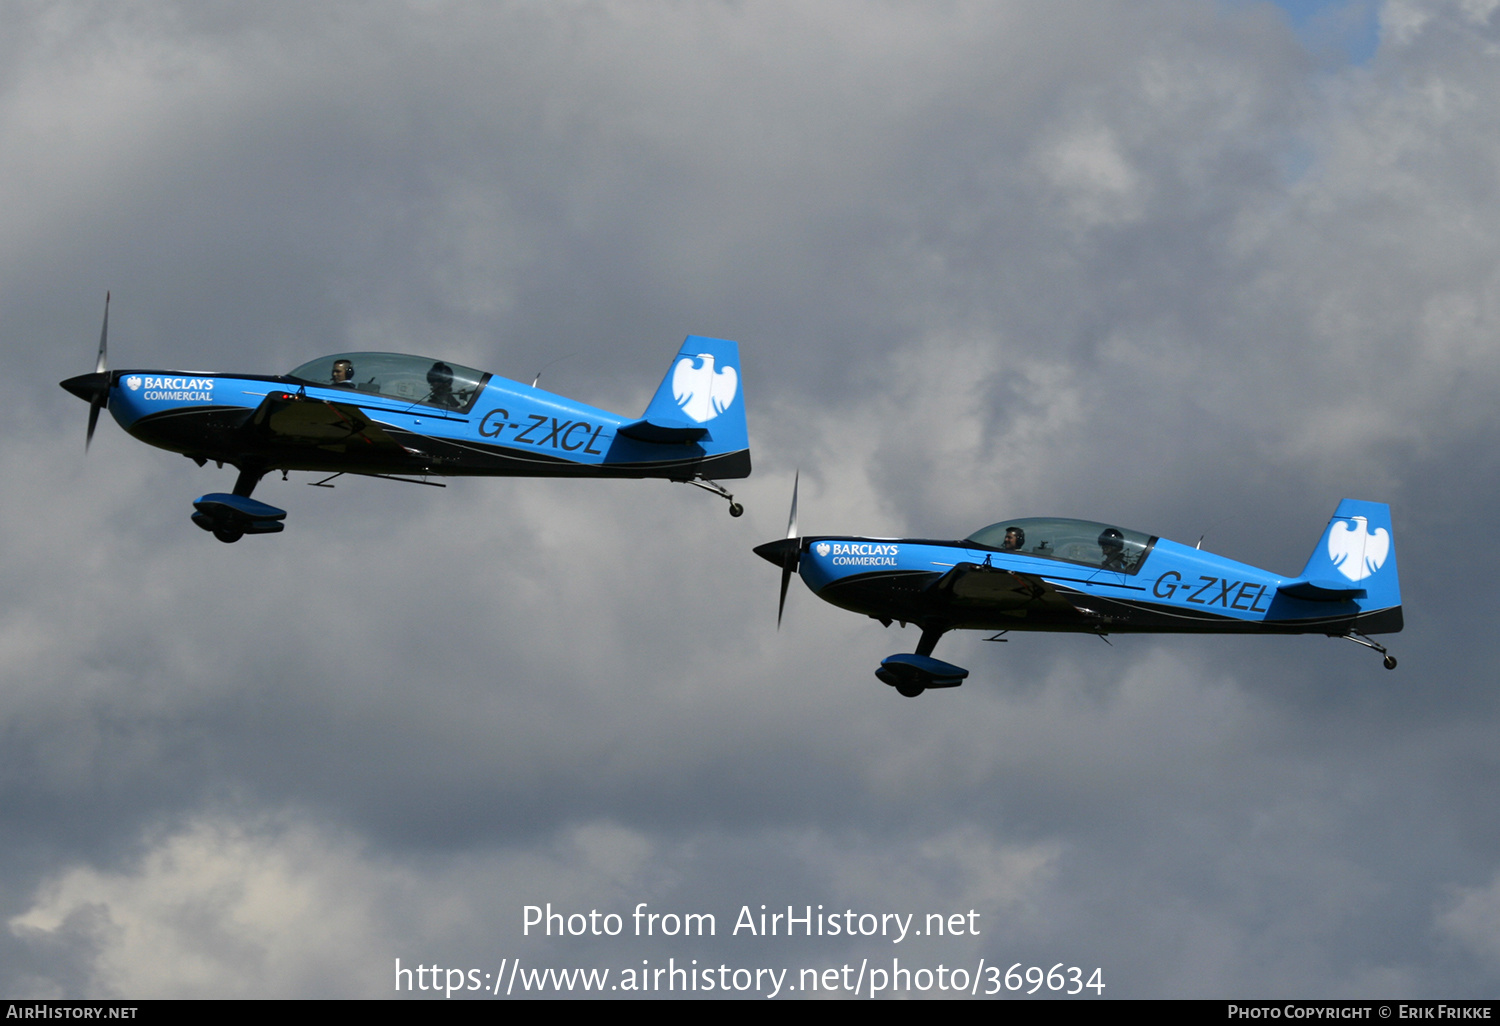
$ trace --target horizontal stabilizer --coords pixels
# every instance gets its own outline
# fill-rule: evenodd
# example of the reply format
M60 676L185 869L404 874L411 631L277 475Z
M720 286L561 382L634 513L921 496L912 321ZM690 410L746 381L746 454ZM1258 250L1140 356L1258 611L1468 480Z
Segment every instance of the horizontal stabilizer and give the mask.
M618 429L617 434L639 441L660 444L685 444L711 439L708 429L700 425L691 423L684 419L665 417L653 417L629 423Z
M1367 589L1360 587L1351 587L1345 582L1301 578L1284 584L1277 589L1279 593L1303 600L1333 602L1347 601L1367 597Z

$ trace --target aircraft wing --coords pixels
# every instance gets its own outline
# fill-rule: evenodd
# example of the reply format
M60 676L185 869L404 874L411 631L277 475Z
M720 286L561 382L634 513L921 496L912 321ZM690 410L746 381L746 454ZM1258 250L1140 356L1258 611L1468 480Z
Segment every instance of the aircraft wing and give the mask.
M1053 612L1099 616L1096 612L1078 603L1084 596L1075 592L1062 590L1038 576L970 562L960 562L929 586L929 592L944 596L955 605L997 607L1002 610L1012 607L1018 612L1047 610Z
M297 393L271 392L249 418L251 427L266 434L270 440L283 444L307 446L347 452L386 452L415 454L414 450L400 444L355 405L311 398Z

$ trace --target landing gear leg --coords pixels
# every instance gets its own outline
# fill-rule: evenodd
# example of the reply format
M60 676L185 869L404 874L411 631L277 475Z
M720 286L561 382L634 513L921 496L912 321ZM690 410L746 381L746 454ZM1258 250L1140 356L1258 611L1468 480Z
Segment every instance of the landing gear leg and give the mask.
M899 654L888 657L875 672L876 678L893 687L903 697L914 698L930 688L958 687L968 675L968 670L934 659L931 653L948 626L925 626L915 654L909 655Z
M936 627L924 627L915 653L922 656L931 656L939 639L946 632L946 628Z
M738 518L744 513L744 507L734 500L733 495L721 485L714 481L703 479L689 479L682 482L716 494L729 501L729 512L732 517Z
M256 468L240 467L238 476L233 489L233 494L248 498L264 475L265 470Z
M1348 634L1339 636L1345 639L1378 652L1383 656L1382 664L1388 670L1396 669L1397 663L1396 658L1388 653L1386 647L1372 640L1367 636L1357 631L1352 631Z

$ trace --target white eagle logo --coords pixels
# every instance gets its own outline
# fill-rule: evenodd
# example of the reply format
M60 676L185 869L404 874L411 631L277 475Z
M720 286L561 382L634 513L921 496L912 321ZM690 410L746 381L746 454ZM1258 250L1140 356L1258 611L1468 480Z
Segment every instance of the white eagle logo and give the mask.
M135 391L141 387L142 381L141 377L132 374L125 379L125 383L130 390Z
M819 557L826 557L831 550L831 545L825 542L815 543L814 550Z
M1357 582L1378 571L1387 558L1390 550L1390 534L1383 528L1378 528L1373 532L1369 531L1367 518L1355 515L1350 523L1340 520L1331 527L1327 546L1329 556L1335 567L1350 581Z
M714 355L710 354L699 354L693 358L685 357L676 364L672 378L672 388L675 401L687 416L700 423L714 419L732 404L737 390L737 373L731 365L716 371ZM694 359L701 363L694 367Z

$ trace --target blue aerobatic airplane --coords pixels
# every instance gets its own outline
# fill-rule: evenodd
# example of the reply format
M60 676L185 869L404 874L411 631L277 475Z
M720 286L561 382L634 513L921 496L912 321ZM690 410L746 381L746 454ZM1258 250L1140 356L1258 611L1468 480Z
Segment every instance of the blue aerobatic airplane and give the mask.
M1165 539L1103 523L1048 517L1000 521L958 541L798 535L795 485L787 537L758 546L754 552L782 568L779 623L791 575L796 571L819 598L882 622L919 625L922 634L915 653L892 655L883 661L875 676L905 696L914 698L928 688L958 687L970 671L931 657L941 635L953 629L997 630L996 641L1009 631L1096 633L1155 633L1318 634L1341 637L1381 653L1386 669L1395 669L1396 659L1367 635L1400 632L1403 618L1389 507L1380 503L1343 499L1299 576L1285 577Z
M133 437L204 464L231 465L239 471L232 493L210 493L194 501L193 522L222 541L234 542L244 535L281 532L286 512L250 497L255 485L269 472L306 471L330 476L311 484L325 486L338 475L354 474L436 485L429 476L503 476L661 478L694 485L726 498L735 517L744 510L716 480L748 477L751 465L736 342L689 335L640 419L624 417L456 363L420 356L370 352L338 353L307 362L284 375L107 369L108 296L95 371L60 382L63 388L90 404L86 446L105 407Z

